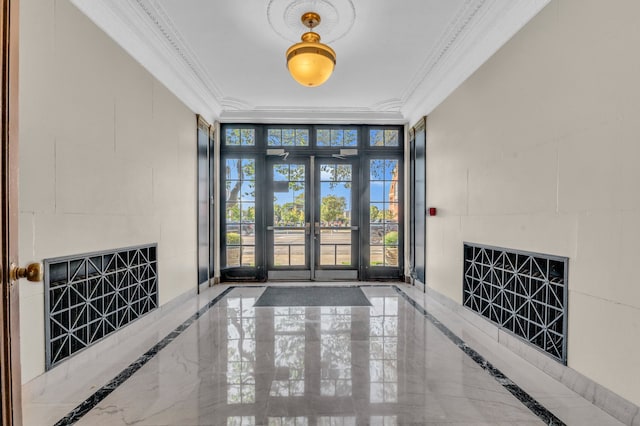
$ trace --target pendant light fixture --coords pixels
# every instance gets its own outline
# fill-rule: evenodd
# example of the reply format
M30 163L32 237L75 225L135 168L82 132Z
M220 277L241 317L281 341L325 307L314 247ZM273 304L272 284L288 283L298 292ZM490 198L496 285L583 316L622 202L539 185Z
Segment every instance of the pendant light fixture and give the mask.
M303 34L301 38L301 42L293 45L286 51L287 64L287 68L294 79L303 86L312 87L321 85L328 80L332 73L336 63L336 55L333 49L326 45L320 42L320 35L312 31L320 22L320 16L314 12L307 12L302 15L301 20L305 26L309 27L309 31Z

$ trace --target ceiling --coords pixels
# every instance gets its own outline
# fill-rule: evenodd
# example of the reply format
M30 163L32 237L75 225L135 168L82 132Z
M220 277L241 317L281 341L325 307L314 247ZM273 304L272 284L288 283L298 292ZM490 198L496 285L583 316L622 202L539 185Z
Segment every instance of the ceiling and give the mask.
M193 110L211 121L244 122L411 123L434 108L550 1L545 0L154 0L70 0ZM305 28L299 20L305 11L318 11L323 19L315 31L337 52L337 64L333 75L324 85L312 88L301 86L290 77L286 68L285 52L290 45L298 41Z

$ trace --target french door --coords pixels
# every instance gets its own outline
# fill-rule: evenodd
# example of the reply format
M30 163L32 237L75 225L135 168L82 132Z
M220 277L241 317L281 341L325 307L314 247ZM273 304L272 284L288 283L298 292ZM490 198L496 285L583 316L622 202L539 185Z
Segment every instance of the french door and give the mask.
M309 155L283 158L269 158L266 163L267 187L266 241L267 273L268 279L309 280L341 280L358 278L359 241L358 180L358 168L355 160L325 156Z
M404 142L402 126L336 125L226 124L220 126L220 231L221 235L220 260L222 281L309 280L397 280L403 278L404 268L404 191L403 174Z

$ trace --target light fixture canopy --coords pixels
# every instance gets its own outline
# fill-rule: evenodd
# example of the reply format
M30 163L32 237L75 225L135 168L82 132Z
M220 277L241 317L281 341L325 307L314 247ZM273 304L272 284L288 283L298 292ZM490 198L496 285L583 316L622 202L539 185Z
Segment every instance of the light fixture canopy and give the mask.
M312 87L321 85L328 80L334 69L336 62L336 55L333 49L326 45L320 42L320 35L312 31L320 22L320 16L314 12L308 12L302 15L301 20L305 26L309 27L309 31L303 34L301 38L301 42L293 45L286 51L287 65L290 73L295 80L303 86Z

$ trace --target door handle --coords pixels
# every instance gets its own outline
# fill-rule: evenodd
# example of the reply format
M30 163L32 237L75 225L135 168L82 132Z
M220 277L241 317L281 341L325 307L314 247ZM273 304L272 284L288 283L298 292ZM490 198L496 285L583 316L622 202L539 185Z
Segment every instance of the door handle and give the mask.
M21 278L25 278L31 282L39 282L43 280L43 268L41 263L33 263L29 264L25 267L19 267L12 262L10 270L10 277L13 281L17 280Z
M306 222L305 225L305 233L306 235L310 235L310 229L311 225L310 222Z
M315 222L314 226L314 230L316 235L320 235L320 226L319 222Z

